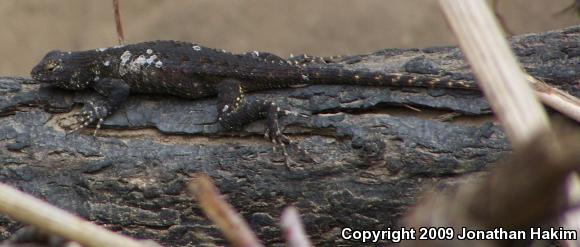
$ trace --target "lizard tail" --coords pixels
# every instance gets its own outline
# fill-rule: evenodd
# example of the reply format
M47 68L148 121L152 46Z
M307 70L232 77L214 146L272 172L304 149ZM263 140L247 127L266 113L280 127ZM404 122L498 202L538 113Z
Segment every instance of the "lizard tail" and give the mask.
M409 74L391 73L364 71L351 70L340 68L334 68L304 67L303 72L302 79L309 84L343 84L356 85L379 86L414 87L449 88L454 88L472 90L479 90L477 85L474 81L454 80L449 76L422 75L418 74Z

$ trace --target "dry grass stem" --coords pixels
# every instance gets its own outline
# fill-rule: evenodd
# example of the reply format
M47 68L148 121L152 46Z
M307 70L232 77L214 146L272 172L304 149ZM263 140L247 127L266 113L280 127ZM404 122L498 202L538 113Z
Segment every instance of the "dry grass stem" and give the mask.
M113 0L114 15L116 27L117 34L118 40L119 45L124 45L124 39L125 41L123 30L120 12L119 4L119 0Z
M242 247L257 247L262 245L244 219L223 199L218 190L207 175L203 174L198 174L188 185L188 190L197 200L200 206L208 218L214 222L222 231L233 246Z
M459 41L460 46L478 79L481 87L493 110L502 124L512 144L516 148L527 143L531 137L538 133L544 132L550 128L547 116L542 106L536 98L531 87L527 82L526 75L521 68L502 33L499 25L485 0L472 0L468 1L458 0L439 0L440 4L449 23Z
M312 245L303 227L298 210L294 207L290 206L285 209L282 213L281 218L281 229L282 227L284 238L285 236L287 246L292 247L311 247Z
M101 247L105 246L112 247L143 247L160 246L140 241L112 232L56 207L7 185L0 183L0 213L5 214L14 219L34 226L48 233L56 235L68 240L74 241L86 247Z

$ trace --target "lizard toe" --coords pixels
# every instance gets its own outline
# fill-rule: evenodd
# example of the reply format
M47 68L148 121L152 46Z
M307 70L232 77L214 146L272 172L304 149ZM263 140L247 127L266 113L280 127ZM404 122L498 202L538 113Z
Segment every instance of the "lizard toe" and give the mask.
M299 117L305 118L309 117L309 115L295 111L285 110L283 110L279 112L284 116L288 116Z
M93 112L89 111L81 111L70 116L62 119L58 122L59 126L67 130L69 130L66 135L71 134L77 132L81 130L96 121L95 115Z

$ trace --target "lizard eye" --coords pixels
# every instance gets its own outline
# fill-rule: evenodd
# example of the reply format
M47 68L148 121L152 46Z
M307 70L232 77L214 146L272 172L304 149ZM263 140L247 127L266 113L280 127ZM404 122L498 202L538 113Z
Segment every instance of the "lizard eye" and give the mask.
M48 62L45 66L45 69L50 72L54 71L54 70L57 66L58 65L57 62L53 61Z

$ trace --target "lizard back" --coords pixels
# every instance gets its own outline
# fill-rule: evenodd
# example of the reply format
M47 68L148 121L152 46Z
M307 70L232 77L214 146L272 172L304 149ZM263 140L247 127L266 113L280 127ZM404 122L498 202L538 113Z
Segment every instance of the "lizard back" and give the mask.
M42 79L40 70L57 56L59 65L73 68L74 72L67 76L75 79L66 80L66 76L52 76L58 79L57 86L70 89L80 88L89 81L96 81L104 77L124 80L129 85L131 92L169 94L189 98L199 98L217 95L217 86L223 79L232 79L239 80L245 92L288 87L295 85L336 84L382 86L402 86L477 89L475 82L453 80L449 77L425 75L418 75L347 69L337 64L300 64L289 61L272 54L257 51L241 54L235 54L190 43L174 41L152 41L122 46L75 52L62 52L46 57L33 70L32 74L35 79Z

